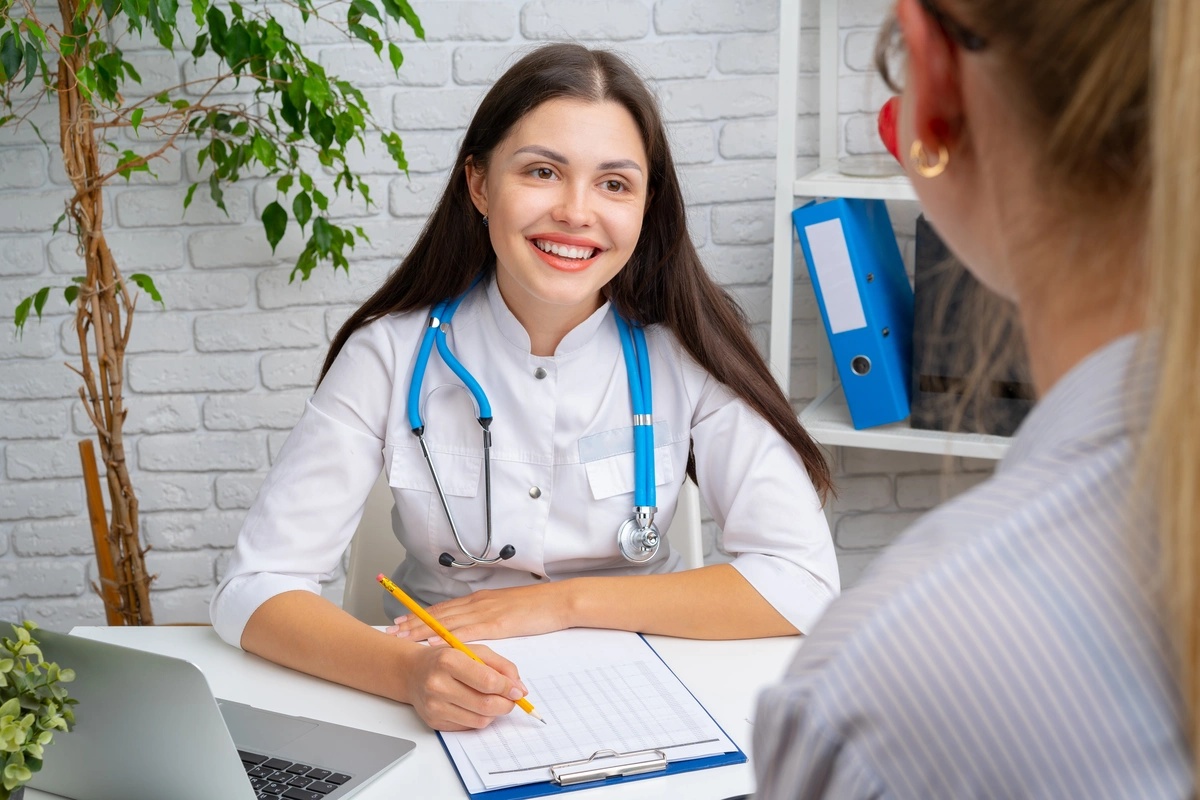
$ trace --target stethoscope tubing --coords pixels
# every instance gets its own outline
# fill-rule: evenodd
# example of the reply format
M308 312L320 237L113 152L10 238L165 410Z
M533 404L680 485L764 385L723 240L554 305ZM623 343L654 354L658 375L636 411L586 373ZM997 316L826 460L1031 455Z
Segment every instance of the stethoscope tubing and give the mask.
M463 564L445 552L438 560L443 566L463 568L479 565L490 565L511 557L516 552L512 545L505 546L496 557L489 558L492 542L492 486L490 460L492 409L483 388L453 353L447 340L445 330L464 299L481 280L481 275L458 297L440 302L433 307L417 353L407 398L407 413L412 432L417 436L455 540L467 561ZM458 531L424 436L424 423L420 413L421 390L429 359L435 346L442 359L470 392L478 408L478 421L482 429L485 493L485 547L478 557L468 550ZM631 325L613 307L613 316L618 329L628 378L633 416L633 430L635 465L635 519L643 533L653 533L654 546L641 551L648 557L657 549L657 533L652 523L656 504L651 370L644 330L638 325Z
M634 418L633 432L635 443L635 507L656 506L656 483L654 479L653 427L652 410L652 391L648 352L644 332L641 328L632 326L614 310L613 314L619 333L629 382Z

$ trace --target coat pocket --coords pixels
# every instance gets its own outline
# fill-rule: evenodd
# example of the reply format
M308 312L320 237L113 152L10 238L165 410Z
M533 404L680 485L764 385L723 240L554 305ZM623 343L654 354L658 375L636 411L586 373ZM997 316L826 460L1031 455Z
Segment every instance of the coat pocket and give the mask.
M482 457L454 453L432 452L431 457L443 490L448 496L475 497L479 492L480 477L482 473ZM419 491L433 493L436 489L432 472L419 446L392 446L387 456L389 485L395 489Z
M593 498L599 500L626 494L634 495L636 476L632 426L592 435L580 440L579 449ZM672 483L675 479L675 469L669 428L665 422L655 421L655 440L658 444L655 448L655 484L659 486Z

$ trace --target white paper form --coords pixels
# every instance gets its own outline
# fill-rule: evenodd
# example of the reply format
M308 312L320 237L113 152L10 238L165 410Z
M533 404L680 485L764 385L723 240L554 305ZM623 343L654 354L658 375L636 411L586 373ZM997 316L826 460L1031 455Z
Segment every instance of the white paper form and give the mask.
M467 789L470 793L551 780L551 765L586 759L603 749L619 752L661 749L669 761L716 755L738 749L704 709L640 636L631 632L585 629L571 629L541 636L492 641L485 643L517 665L535 708L548 721L546 726L518 708L483 730L441 734Z

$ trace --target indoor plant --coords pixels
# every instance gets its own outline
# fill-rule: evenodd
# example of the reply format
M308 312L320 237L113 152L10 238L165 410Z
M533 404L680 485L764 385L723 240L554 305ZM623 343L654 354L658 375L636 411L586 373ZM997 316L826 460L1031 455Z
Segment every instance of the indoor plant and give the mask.
M398 72L404 57L387 30L388 23L423 39L424 31L408 0L290 0L280 3L195 0L182 5L176 0L0 0L0 128L26 124L37 105L48 98L57 99L62 166L72 185L64 194L65 210L52 229L64 224L77 239L83 270L64 287L45 286L19 302L13 315L18 332L32 313L38 316L56 287L76 309L81 401L96 431L108 496L108 525L102 513L93 517L100 579L98 585L110 624L154 624L137 505L125 449L125 354L139 287L155 302L163 301L149 274L123 274L105 238L105 185L150 171L190 140L200 173L182 201L186 209L202 184L216 207L224 210L224 187L243 178L270 182L276 198L260 211L265 235L273 251L291 224L306 238L292 274L305 280L320 262L350 270L346 253L367 236L360 226L339 224L330 208L333 196L342 193L371 203L369 188L349 159L375 134L399 171L407 169L400 136L376 123L362 91L326 71L306 50L301 33L305 24L328 24L368 45ZM160 91L140 88L141 77L123 48L140 40L170 56L189 52L198 69L186 82ZM90 451L83 457L85 474L95 463Z
M75 723L73 707L76 703L63 685L74 680L74 672L45 661L37 640L30 634L38 627L32 621L26 621L21 625L11 625L16 638L3 637L0 641L0 756L3 760L0 787L0 800L8 800L22 797L25 785L41 767L46 746L51 744L55 731L69 732Z

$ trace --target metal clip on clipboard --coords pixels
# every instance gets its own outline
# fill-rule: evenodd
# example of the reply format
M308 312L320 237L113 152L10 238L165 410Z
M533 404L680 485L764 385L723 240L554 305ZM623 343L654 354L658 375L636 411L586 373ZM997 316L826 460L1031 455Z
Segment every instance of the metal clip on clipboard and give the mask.
M628 776L657 771L666 770L667 760L663 750L651 749L619 753L610 749L595 751L589 758L551 766L552 782L560 786L565 786L617 777ZM612 759L635 759L639 760L607 765L596 763L601 760Z

